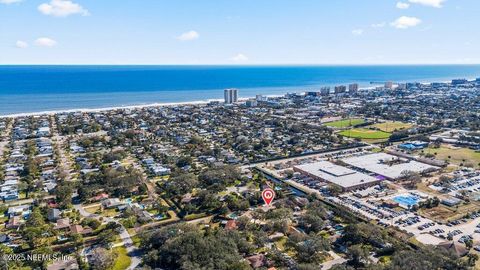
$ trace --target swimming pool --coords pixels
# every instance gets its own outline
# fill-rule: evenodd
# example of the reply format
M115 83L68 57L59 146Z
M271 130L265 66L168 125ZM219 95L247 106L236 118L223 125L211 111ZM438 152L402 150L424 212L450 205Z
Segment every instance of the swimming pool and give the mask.
M393 198L394 201L400 204L405 206L410 207L418 203L419 199L413 196L409 195L403 195L401 196L397 196Z

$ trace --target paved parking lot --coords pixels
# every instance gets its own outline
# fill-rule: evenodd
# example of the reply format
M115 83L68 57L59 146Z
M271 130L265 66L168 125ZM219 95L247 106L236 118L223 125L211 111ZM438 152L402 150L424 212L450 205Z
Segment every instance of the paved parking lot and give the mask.
M352 195L343 195L339 197L330 197L329 199L337 203L345 206L349 208L353 211L373 220L377 220L380 225L389 226L394 226L414 235L417 240L425 244L430 244L435 245L448 240L449 236L454 240L463 243L466 239L471 238L475 244L480 242L480 226L480 214L473 215L473 219L467 219L459 220L453 223L445 224L439 224L431 220L408 210L400 210L400 211L378 206L368 199L359 199Z
M470 193L480 192L480 172L461 171L457 171L448 175L453 178L447 183L443 184L438 183L428 186L431 188L438 191L443 193L448 194L454 197L457 195L460 190L465 190Z

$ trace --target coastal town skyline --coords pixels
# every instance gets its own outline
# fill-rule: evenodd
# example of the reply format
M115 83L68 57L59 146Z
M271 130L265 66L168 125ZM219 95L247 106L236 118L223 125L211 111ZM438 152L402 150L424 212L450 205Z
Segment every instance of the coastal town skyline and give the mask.
M0 66L0 79L3 83L0 87L0 116L20 115L35 113L69 111L80 109L114 108L155 104L179 104L187 102L206 102L223 98L223 89L234 88L240 89L238 98L251 98L259 94L267 96L276 96L288 93L301 93L311 91L317 91L322 88L357 83L361 89L378 87L389 81L396 84L410 82L425 83L442 83L461 78L475 80L480 75L480 65L402 65L374 66L155 66L60 66Z
M480 270L480 38L475 31L480 27L478 0L296 0L176 0L0 0L0 269L25 270L301 270Z
M480 27L476 12L480 7L478 1L467 0L447 1L443 0L361 1L301 1L293 4L289 1L245 1L234 3L227 1L183 1L179 2L157 1L143 1L141 5L134 1L50 0L1 0L0 5L1 30L0 43L0 64L158 64L191 65L202 64L217 65L346 64L480 64L479 37L471 34L470 30Z
M181 269L243 270L266 269L273 270L418 269L422 270L439 269L474 270L480 267L480 182L479 97L480 78L473 80L459 78L446 82L421 83L412 81L401 83L387 81L374 87L363 88L357 83L321 87L310 91L272 96L257 95L253 98L240 99L241 89L224 89L222 100L91 110L73 110L0 117L0 215L0 264L10 268L60 270L88 270ZM57 83L68 81L63 74ZM77 75L85 70L77 69Z

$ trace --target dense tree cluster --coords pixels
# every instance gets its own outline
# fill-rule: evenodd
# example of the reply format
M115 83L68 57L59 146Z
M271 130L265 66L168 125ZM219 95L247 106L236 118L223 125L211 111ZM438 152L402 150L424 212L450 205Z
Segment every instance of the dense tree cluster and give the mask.
M96 122L93 120L86 122L82 119L77 118L72 115L68 115L66 119L61 123L57 120L57 125L60 133L63 135L71 135L75 134L79 131L86 133L96 132L101 130L101 126Z
M100 191L105 191L116 197L123 196L137 192L138 192L143 182L143 176L140 171L132 167L127 168L123 167L114 168L110 167L104 167L98 172L89 173L83 176L84 180L78 187L78 195L82 201L89 199Z
M142 236L142 247L149 252L145 255L145 262L150 266L154 268L173 269L186 269L190 270L197 269L226 269L230 270L243 269L250 269L247 263L242 259L242 255L251 252L253 247L237 232L221 230L204 232L200 230L195 226L185 225L174 225L168 226Z
M172 176L169 180L163 183L163 187L166 192L171 196L181 196L186 194L190 192L198 185L198 181L197 177L193 174L187 173L183 173L181 174Z
M382 229L372 224L362 223L348 225L345 229L344 233L337 243L346 247L349 258L347 265L337 266L332 269L382 269L389 270L412 269L418 270L441 269L467 269L465 262L456 258L443 249L435 247L419 247L413 248L405 242L394 236L393 231ZM383 256L390 256L390 262L385 264L373 264L372 257L381 257Z
M398 270L409 269L416 270L439 269L446 269L457 270L468 269L464 262L456 258L451 254L446 251L439 248L428 247L417 250L403 250L395 253L392 257L391 264L384 268L388 270Z
M328 214L325 209L325 208L321 206L319 202L312 202L308 207L304 214L300 217L299 224L307 233L314 232L312 233L317 233L322 230L325 223L324 221L328 218Z
M238 168L234 166L225 165L225 166L211 168L203 172L199 176L199 180L203 187L210 189L218 190L222 190L226 187L231 185L235 183L235 181L239 180L241 176L240 172Z

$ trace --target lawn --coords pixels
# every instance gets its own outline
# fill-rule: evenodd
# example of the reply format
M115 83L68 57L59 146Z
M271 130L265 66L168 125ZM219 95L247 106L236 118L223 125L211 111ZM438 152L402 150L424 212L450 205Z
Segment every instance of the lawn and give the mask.
M399 130L411 128L413 125L408 123L398 122L394 121L396 122L390 122L380 123L374 124L368 127L373 127L385 132L392 132L396 130Z
M117 255L114 266L110 269L115 270L123 270L127 269L130 265L131 261L130 257L128 256L126 248L122 246L123 247L117 247L113 249L114 251Z
M391 262L391 256L383 256L379 258L379 262L384 264L387 265Z
M469 163L479 169L480 157L480 153L470 149L466 148L454 148L444 145L439 148L428 148L424 150L424 154L430 154L434 155L436 159L445 160L457 165Z
M119 212L115 209L102 209L100 204L95 204L97 205L88 206L84 207L85 211L92 214L97 214L99 213L104 216L108 217L112 217L116 216Z
M141 241L141 240L140 236L135 235L131 237L133 244L136 247L140 247Z
M89 206L84 206L84 210L88 212L89 213L93 214L101 210L101 208L100 204L97 204Z
M287 248L286 245L288 239L289 238L285 236L275 241L275 246L276 244L277 249L286 254L290 256L290 257L294 257L297 255L294 249L292 248Z
M345 130L340 132L339 134L343 136L351 138L368 139L388 139L391 135L390 133L382 131L368 129L362 128L353 128L355 129Z
M19 199L18 197L19 200L23 199L27 199L26 195L27 194L23 191L19 193Z
M196 213L198 214L193 213L195 214L190 214L184 217L184 220L188 221L201 218L205 217L208 215L205 213Z
M277 247L280 251L285 251L286 247L285 249L285 244L287 243L288 237L283 237L279 239L275 242L275 243Z
M119 214L120 212L116 209L104 209L101 214L104 216L109 217L113 217Z
M329 122L325 123L326 126L330 127L339 128L343 128L347 127L356 126L365 123L365 120L356 118L354 119L346 119L337 121Z

